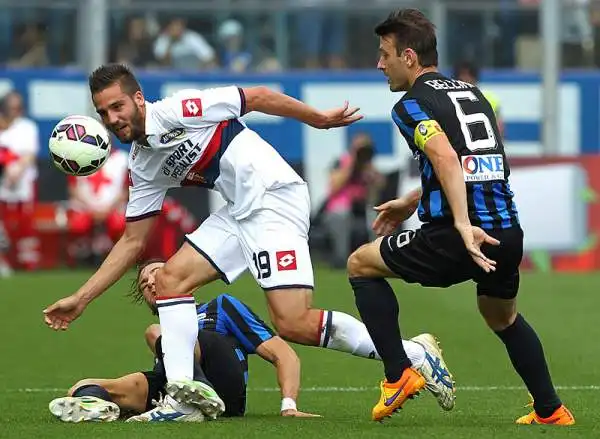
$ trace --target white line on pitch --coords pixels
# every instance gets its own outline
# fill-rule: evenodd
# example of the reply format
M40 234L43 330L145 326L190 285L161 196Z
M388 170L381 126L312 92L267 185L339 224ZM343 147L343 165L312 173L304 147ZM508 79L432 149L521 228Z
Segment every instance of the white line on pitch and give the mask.
M378 387L307 387L300 390L304 392L326 393L341 392L365 392L378 390ZM519 386L457 386L457 391L487 392L492 391L526 391L525 387ZM17 389L7 389L3 392L10 393L59 393L64 392L68 389L60 388L21 388ZM556 390L600 391L600 385L580 385L566 386L556 386ZM248 392L279 392L280 388L249 388Z

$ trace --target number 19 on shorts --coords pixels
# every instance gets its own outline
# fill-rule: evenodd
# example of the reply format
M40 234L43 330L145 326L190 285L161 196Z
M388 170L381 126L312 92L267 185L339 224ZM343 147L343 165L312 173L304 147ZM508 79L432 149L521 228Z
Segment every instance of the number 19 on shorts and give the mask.
M272 273L271 270L270 257L268 252L263 250L257 253L253 253L253 259L255 267L257 271L257 279L261 280L262 279L266 279L270 277Z

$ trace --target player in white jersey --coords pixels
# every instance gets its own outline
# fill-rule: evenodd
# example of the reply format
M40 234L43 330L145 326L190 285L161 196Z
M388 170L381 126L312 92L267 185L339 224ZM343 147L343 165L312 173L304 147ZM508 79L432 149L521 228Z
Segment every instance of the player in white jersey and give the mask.
M127 224L125 232L96 273L74 294L58 301L44 311L46 323L54 329L66 329L91 301L103 293L133 265L142 249L169 188L184 186L200 186L217 190L227 202L226 206L209 216L197 230L186 236L186 242L156 275L156 301L162 330L164 358L170 396L168 402L178 411L193 414L196 406L203 408L202 393L193 381L193 350L197 334L195 300L190 292L217 279L230 283L249 269L265 292L271 319L279 334L287 340L306 345L315 345L372 358L378 355L363 323L348 314L311 308L313 283L313 274L308 245L310 202L306 184L268 143L238 118L251 111L293 118L321 129L344 126L361 119L357 108L343 107L321 112L287 95L261 87L244 88L228 87L205 90L184 90L158 102L147 102L134 75L125 66L113 64L101 67L90 75L90 87L94 104L105 125L123 142L132 143L129 160L130 172L130 191L126 214ZM425 350L418 343L406 341L416 358L425 361Z

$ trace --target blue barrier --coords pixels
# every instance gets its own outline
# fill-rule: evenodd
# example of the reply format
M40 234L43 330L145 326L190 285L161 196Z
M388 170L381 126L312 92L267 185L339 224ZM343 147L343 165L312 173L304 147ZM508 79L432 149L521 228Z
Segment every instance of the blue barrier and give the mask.
M198 75L158 71L154 72L140 72L138 76L148 99L155 100L179 88L193 86L201 88L216 85L236 84L241 85L266 84L320 107L339 105L345 97L352 103L358 100L366 116L364 121L348 130L347 135L357 130L367 131L374 137L378 154L394 154L395 132L389 114L393 102L400 97L385 91L387 84L378 71L323 72L293 72L277 74L252 74L238 75L220 72L205 73ZM80 114L89 111L89 96L85 74L75 69L44 69L40 70L0 70L0 93L13 87L23 94L30 116L40 125L41 157L47 156L47 139L54 124L68 114ZM541 87L539 74L506 71L484 73L482 87L492 90L499 97L506 126L506 143L514 152L520 148L539 147L541 131ZM600 151L600 131L597 126L600 116L600 72L564 73L561 78L561 101L559 112L561 117L560 146L564 153L587 153ZM251 117L247 122L276 147L286 160L293 162L303 162L306 146L306 131L298 122L274 118ZM376 89L385 100L370 93Z

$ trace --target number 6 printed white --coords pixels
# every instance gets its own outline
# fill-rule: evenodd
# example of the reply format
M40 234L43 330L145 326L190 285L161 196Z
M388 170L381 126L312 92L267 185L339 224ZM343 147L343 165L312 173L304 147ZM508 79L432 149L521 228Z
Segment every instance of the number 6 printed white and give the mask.
M448 92L448 96L452 101L455 107L457 117L460 123L462 132L464 137L467 148L471 151L492 149L497 146L497 142L492 125L488 117L483 113L466 114L461 105L461 101L468 100L474 102L480 101L472 91L456 91L454 92ZM473 140L468 126L476 123L483 123L488 137L484 139Z

